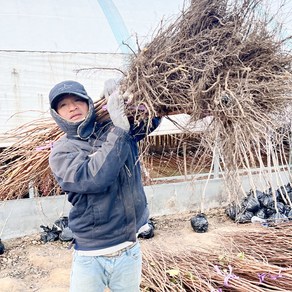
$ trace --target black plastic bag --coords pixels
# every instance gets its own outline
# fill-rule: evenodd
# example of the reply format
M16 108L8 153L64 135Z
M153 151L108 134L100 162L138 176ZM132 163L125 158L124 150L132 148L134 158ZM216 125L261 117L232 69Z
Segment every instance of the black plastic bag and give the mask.
M68 218L67 216L63 216L61 217L54 222L53 227L54 225L57 229L57 230L61 232L63 229L68 227Z
M262 199L262 201L261 202L264 207L269 208L274 208L275 204L274 206L274 199L272 194L266 194Z
M70 228L69 227L65 227L59 235L59 239L62 241L69 241L73 240L73 234Z
M288 214L287 217L289 220L292 220L292 209L291 209Z
M59 232L59 239L62 241L71 241L73 238L73 234L71 230L68 226L68 218L67 216L63 216L61 217L55 221L53 226L55 226Z
M208 222L205 214L204 213L200 213L191 218L191 225L194 231L199 233L203 233L207 231L208 229Z
M260 201L266 194L264 192L257 190L254 192L253 190L249 190L251 191L247 194L247 197L251 197L256 198L260 203Z
M247 211L246 212L239 214L238 215L235 220L238 223L246 223L251 222L251 218L255 215L251 212Z
M5 249L5 247L0 238L0 255L2 255L4 253Z
M235 220L240 211L240 209L238 205L237 206L235 202L233 202L229 204L225 210L225 212L230 219Z
M45 242L55 241L59 239L62 241L71 241L73 238L73 234L69 227L68 226L68 217L66 216L62 216L54 222L54 223L51 229L47 226L41 225L40 227L44 230L41 234L41 240Z
M285 214L285 205L281 202L277 202L277 204L278 212L282 214Z
M257 201L259 201L264 197L265 193L261 191L257 190L256 191L255 197L259 200Z
M279 201L285 203L285 198L286 200L287 196L291 199L290 200L292 199L292 189L290 183L289 183L286 185L282 186L278 189L277 189L276 193L278 202Z
M274 213L273 215L268 218L268 222L271 223L277 223L275 224L287 222L288 220L287 216L283 215L285 214L278 213Z
M292 201L292 191L289 191L287 194L288 198L289 196L290 201Z
M59 236L59 232L56 227L48 228L50 227L42 225L40 226L43 230L43 232L41 232L41 241L45 242L50 242L58 240Z
M268 218L274 214L276 213L276 211L274 207L270 208L265 208L265 210L267 218Z
M292 192L292 187L290 183L289 182L286 186L285 184L285 188L287 192Z
M266 219L267 218L266 213L264 208L262 208L256 212L255 215L256 216L262 219Z
M147 223L148 223L149 227L150 228L146 231L144 231L138 234L138 238L142 238L147 239L154 237L154 231L155 227L153 222L150 218Z
M283 214L287 216L288 217L289 217L289 213L291 209L290 205L284 205L284 210Z
M257 212L260 208L260 203L257 198L256 198L251 195L252 196L247 197L246 200L246 207L245 207L247 211L252 212Z

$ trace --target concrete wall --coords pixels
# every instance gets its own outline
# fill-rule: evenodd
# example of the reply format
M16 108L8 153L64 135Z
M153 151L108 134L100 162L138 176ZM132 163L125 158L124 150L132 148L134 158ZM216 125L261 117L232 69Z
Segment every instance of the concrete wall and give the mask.
M199 212L203 206L203 211L213 208L226 206L228 200L224 185L224 181L220 178L216 179L204 180L203 179L184 182L161 184L157 184L145 187L145 190L149 205L151 216L157 216L173 214L189 211ZM70 209L70 205L67 201L67 196L57 196L55 197L49 197L25 199L6 201L1 202L0 207L0 238L5 239L14 238L41 232L40 225L52 227L53 222L61 216L67 216ZM283 171L281 172L274 172L268 180L266 176L254 173L251 180L250 176L246 175L241 177L242 181L242 187L247 193L253 186L262 191L268 189L268 182L275 188L288 183L290 180L290 173ZM205 194L205 198L202 198L203 194Z

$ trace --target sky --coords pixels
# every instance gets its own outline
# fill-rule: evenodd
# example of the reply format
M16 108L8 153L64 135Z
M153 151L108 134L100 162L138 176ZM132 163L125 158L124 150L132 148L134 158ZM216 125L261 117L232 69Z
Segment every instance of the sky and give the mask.
M185 0L69 0L9 0L0 0L1 7L0 16L0 50L41 51L84 52L107 52L111 53L128 52L125 45L121 46L121 39L127 38L130 45L134 47L136 43L136 36L142 45L150 40L160 23L176 18L184 7ZM283 23L283 34L292 35L292 0L263 0L273 13L278 10L277 20Z
M1 9L0 12L0 50L32 51L71 52L112 53L120 53L125 46L119 46L120 42L120 37L134 37L136 34L142 42L148 40L154 30L159 24L162 19L167 19L180 12L184 2L183 0L101 0L20 0L12 0L8 1L4 0L0 0Z
M282 31L285 37L286 36L292 35L292 1L290 0L276 0L272 1L272 0L267 1L267 6L270 10L272 14L275 14L275 18L279 23L283 24Z

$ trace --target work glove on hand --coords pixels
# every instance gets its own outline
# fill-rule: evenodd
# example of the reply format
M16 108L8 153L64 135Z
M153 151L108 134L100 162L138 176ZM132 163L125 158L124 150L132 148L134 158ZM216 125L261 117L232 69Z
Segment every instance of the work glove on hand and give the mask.
M107 101L109 97L117 88L118 88L120 83L120 79L116 79L112 78L105 81L103 90L100 95L100 98L106 98Z
M116 127L119 127L128 132L130 128L130 125L127 117L125 113L125 109L124 100L122 96L120 95L118 90L115 90L108 98L107 105L107 109L109 113L109 115L113 123Z

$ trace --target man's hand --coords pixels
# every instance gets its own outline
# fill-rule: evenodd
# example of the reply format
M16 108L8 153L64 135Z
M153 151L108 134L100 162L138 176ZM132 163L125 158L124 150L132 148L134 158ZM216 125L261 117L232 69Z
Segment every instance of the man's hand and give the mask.
M125 113L124 99L123 98L119 93L118 89L117 89L108 97L107 108L108 111L111 119L113 123L116 127L119 127L128 132L130 128L130 125L127 117Z
M107 101L109 97L117 88L118 88L120 83L120 79L116 79L112 78L105 81L103 90L100 95L101 98L106 98Z

